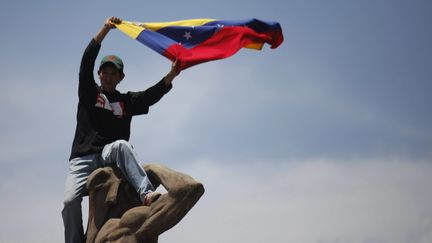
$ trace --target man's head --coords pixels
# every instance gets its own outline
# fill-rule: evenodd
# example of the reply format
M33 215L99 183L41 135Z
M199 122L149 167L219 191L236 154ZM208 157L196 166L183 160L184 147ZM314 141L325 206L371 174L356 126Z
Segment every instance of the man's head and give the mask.
M108 55L110 56L105 56L101 61L98 72L99 78L101 82L102 90L103 88L104 92L111 93L115 91L117 85L124 77L125 76L123 72L123 63L121 59L117 56L113 55Z

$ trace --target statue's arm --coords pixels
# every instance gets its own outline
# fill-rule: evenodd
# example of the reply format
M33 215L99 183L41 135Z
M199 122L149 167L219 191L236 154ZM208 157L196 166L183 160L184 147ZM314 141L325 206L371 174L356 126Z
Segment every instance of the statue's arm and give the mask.
M148 237L154 237L159 235L172 227L180 221L195 204L197 202L204 192L204 188L202 184L198 182L190 176L173 170L165 166L156 164L145 165L145 169L154 184L162 184L168 192L160 197L157 201L150 206L149 214L147 219L138 231L138 235L142 235Z

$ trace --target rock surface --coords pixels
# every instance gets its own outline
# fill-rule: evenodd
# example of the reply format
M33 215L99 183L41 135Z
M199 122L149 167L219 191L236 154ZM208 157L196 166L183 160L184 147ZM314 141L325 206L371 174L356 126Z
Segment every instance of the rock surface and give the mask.
M168 191L149 206L143 206L136 191L132 187L123 177L121 171L116 166L101 168L93 172L90 176L87 182L87 186L89 193L89 216L86 234L86 243L101 242L157 242L158 236L178 223L196 203L204 192L204 188L202 184L198 182L188 175L173 170L165 166L158 164L151 164L144 167L151 181L156 188L161 185Z

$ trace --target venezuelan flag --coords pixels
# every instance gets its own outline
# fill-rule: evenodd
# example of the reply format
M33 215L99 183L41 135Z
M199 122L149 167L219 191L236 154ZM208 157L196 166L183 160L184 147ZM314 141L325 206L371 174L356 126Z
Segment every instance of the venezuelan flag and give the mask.
M272 49L277 48L283 41L283 34L279 23L275 22L269 22L256 19L240 20L193 19L168 22L161 22L143 23L123 21L115 26L120 30L132 38L137 40L162 55L173 61L177 59L180 64L180 69L182 70L197 64L213 60L226 58L233 55L241 48L247 48L261 50L264 44L268 43Z

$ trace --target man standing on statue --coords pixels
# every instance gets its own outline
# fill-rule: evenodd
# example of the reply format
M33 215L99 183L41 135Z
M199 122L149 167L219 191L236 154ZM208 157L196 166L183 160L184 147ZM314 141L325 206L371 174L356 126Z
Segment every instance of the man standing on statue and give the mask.
M161 195L153 192L155 189L149 180L132 146L128 141L130 136L130 127L132 116L148 113L149 107L158 102L172 87L172 81L180 72L179 66L177 62L172 63L171 69L165 77L153 86L144 91L121 93L116 90L117 85L124 79L123 64L122 60L115 55L105 56L100 63L97 73L100 81L100 86L96 82L93 74L96 59L100 49L102 41L111 29L115 28L115 24L119 24L122 20L115 17L108 18L103 26L87 46L82 57L79 74L77 123L73 142L68 173L65 188L64 206L62 213L65 230L65 242L71 242L75 243L84 242L84 234L81 207L82 197L88 194L86 187L86 183L89 176L95 169L116 164L128 181L139 194L143 204L148 206Z

